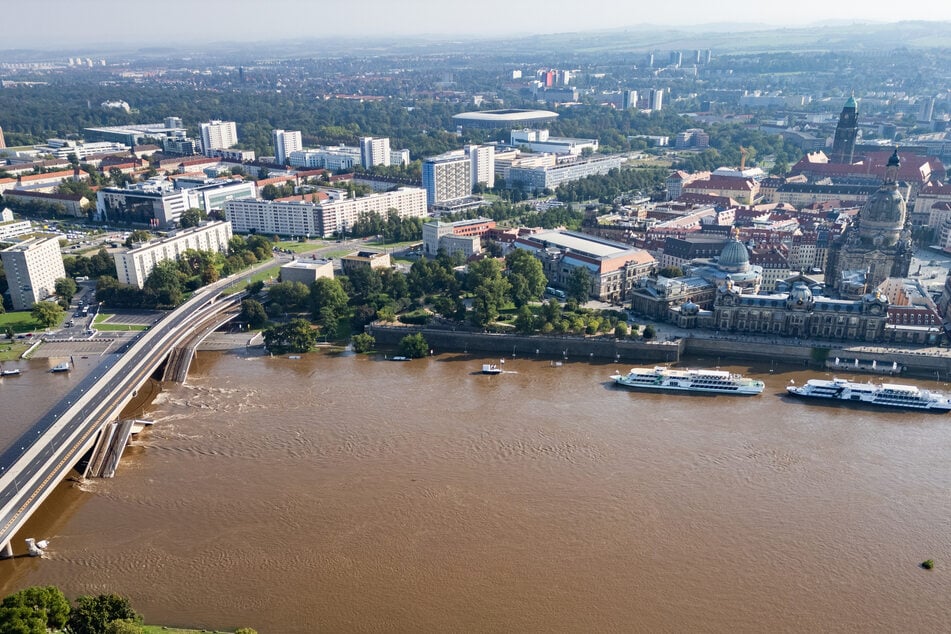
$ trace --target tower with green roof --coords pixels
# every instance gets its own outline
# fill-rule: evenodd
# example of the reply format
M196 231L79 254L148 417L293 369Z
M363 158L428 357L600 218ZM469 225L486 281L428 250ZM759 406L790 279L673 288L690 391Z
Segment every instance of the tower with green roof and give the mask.
M830 159L832 163L851 164L854 158L854 151L858 128L857 118L858 114L857 104L853 96L850 96L843 108L836 127Z

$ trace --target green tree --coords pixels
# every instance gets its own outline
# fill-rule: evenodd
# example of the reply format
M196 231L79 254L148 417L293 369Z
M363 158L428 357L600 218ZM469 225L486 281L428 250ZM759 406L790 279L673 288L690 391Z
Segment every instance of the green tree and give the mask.
M483 328L497 319L500 311L506 300L507 295L511 287L509 283L502 275L502 270L499 261L492 259L486 259L474 263L470 266L467 279L467 283L473 294L473 323Z
M56 279L54 283L55 292L60 298L65 300L67 305L69 304L76 293L78 289L76 282L71 278L65 277Z
M411 358L421 358L426 356L429 351L429 345L421 333L415 333L401 338L399 345L402 355Z
M338 330L338 316L336 311L329 305L325 305L321 310L317 321L326 340L331 340L336 338Z
M373 349L376 343L375 338L367 333L359 333L351 337L351 342L354 352L359 353L366 353Z
M532 300L537 300L543 293L547 283L541 261L525 249L515 249L508 254L505 259L508 272L508 280L511 285L511 297L516 306L520 307Z
M241 308L240 319L248 323L249 328L258 329L262 327L267 322L267 315L262 304L256 300L252 299L246 299L242 301Z
M47 301L42 301L34 304L31 313L32 317L45 328L50 328L59 322L65 313L61 306L53 302Z
M664 267L657 271L657 275L662 277L671 278L676 278L684 276L684 271L680 267L671 265Z
M248 627L243 627L236 630L235 629L235 634L258 634L256 630L252 628Z
M24 589L4 598L0 607L5 608L23 608L31 610L38 614L42 613L45 622L44 629L59 630L65 626L70 612L70 604L60 589L54 586L32 586ZM9 631L0 626L0 633L4 634ZM0 618L0 623L4 623L4 619Z
M128 599L115 594L101 594L97 596L81 596L76 600L76 604L70 612L66 628L68 634L104 634L110 623L117 620L129 620L134 623L142 623L142 617L136 613Z
M324 309L328 308L336 314L345 314L349 299L340 281L336 279L326 278L319 278L312 283L310 287L310 302L312 312L315 318L319 318Z
M566 285L566 293L568 297L574 299L580 303L586 302L590 298L591 290L592 276L586 267L582 266L575 266L569 275Z
M198 226L203 220L207 219L207 214L202 210L198 208L190 208L182 213L179 219L179 227L186 228Z
M518 310L515 321L515 326L518 332L526 334L531 334L535 328L535 317L531 310L527 305L523 305Z
M147 242L151 239L152 235L149 231L140 229L132 231L126 239L124 244L128 248L132 248L134 243L138 243Z
M629 331L626 323L622 321L616 325L615 330L615 338L619 339L623 339L627 338Z
M47 634L47 620L44 611L25 607L0 607L0 634Z
M266 348L271 352L281 354L292 352L300 353L312 351L317 341L317 332L313 329L308 321L303 319L295 319L286 324L279 325L266 329L263 333Z
M656 331L653 325L647 324L642 331L642 337L646 340L650 340L654 339L656 335Z
M282 305L287 312L294 312L303 310L307 307L310 296L310 292L307 286L300 282L295 282L288 281L278 283L273 285L268 288L268 297L271 302Z

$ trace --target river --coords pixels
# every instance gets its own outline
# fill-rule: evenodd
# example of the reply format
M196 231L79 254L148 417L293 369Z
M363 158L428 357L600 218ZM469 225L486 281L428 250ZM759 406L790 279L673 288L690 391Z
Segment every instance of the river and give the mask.
M479 375L480 357L448 354L402 363L364 356L305 355L301 360L200 352L186 385L166 385L146 413L157 422L129 447L114 479L64 483L20 535L52 540L48 558L0 561L0 595L31 585L56 584L69 596L114 591L127 595L148 622L218 629L249 625L264 633L361 631L610 632L651 631L946 631L951 587L951 417L818 406L781 397L785 384L812 376L797 369L731 366L768 382L765 394L750 398L633 393L612 387L609 377L619 365L507 358L502 376ZM5 421L37 415L29 391L46 404L53 376L38 372L13 391L11 379L0 386ZM931 572L917 566L928 557L937 561Z

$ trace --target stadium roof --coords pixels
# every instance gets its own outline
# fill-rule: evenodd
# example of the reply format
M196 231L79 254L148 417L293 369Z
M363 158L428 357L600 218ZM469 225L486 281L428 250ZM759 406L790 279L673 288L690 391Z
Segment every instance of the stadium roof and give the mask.
M513 109L503 109L501 110L491 110L462 113L453 116L454 120L461 124L476 127L483 127L502 128L524 126L551 121L559 117L558 113L545 110Z

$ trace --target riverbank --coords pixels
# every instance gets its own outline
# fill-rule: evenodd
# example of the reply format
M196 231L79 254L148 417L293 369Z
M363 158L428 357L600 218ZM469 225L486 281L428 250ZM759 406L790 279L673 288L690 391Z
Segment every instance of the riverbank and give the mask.
M903 374L939 378L951 375L951 349L935 347L900 348L862 343L851 345L838 342L769 339L752 336L694 336L702 333L689 333L683 336L671 334L663 341L645 341L619 340L607 335L597 337L525 335L469 332L411 326L374 323L367 328L381 346L396 346L406 334L421 333L434 352L453 351L492 353L501 356L531 356L639 363L678 363L684 355L714 357L723 360L746 360L778 362L824 369L826 361L838 357L869 365L896 366L903 368Z

